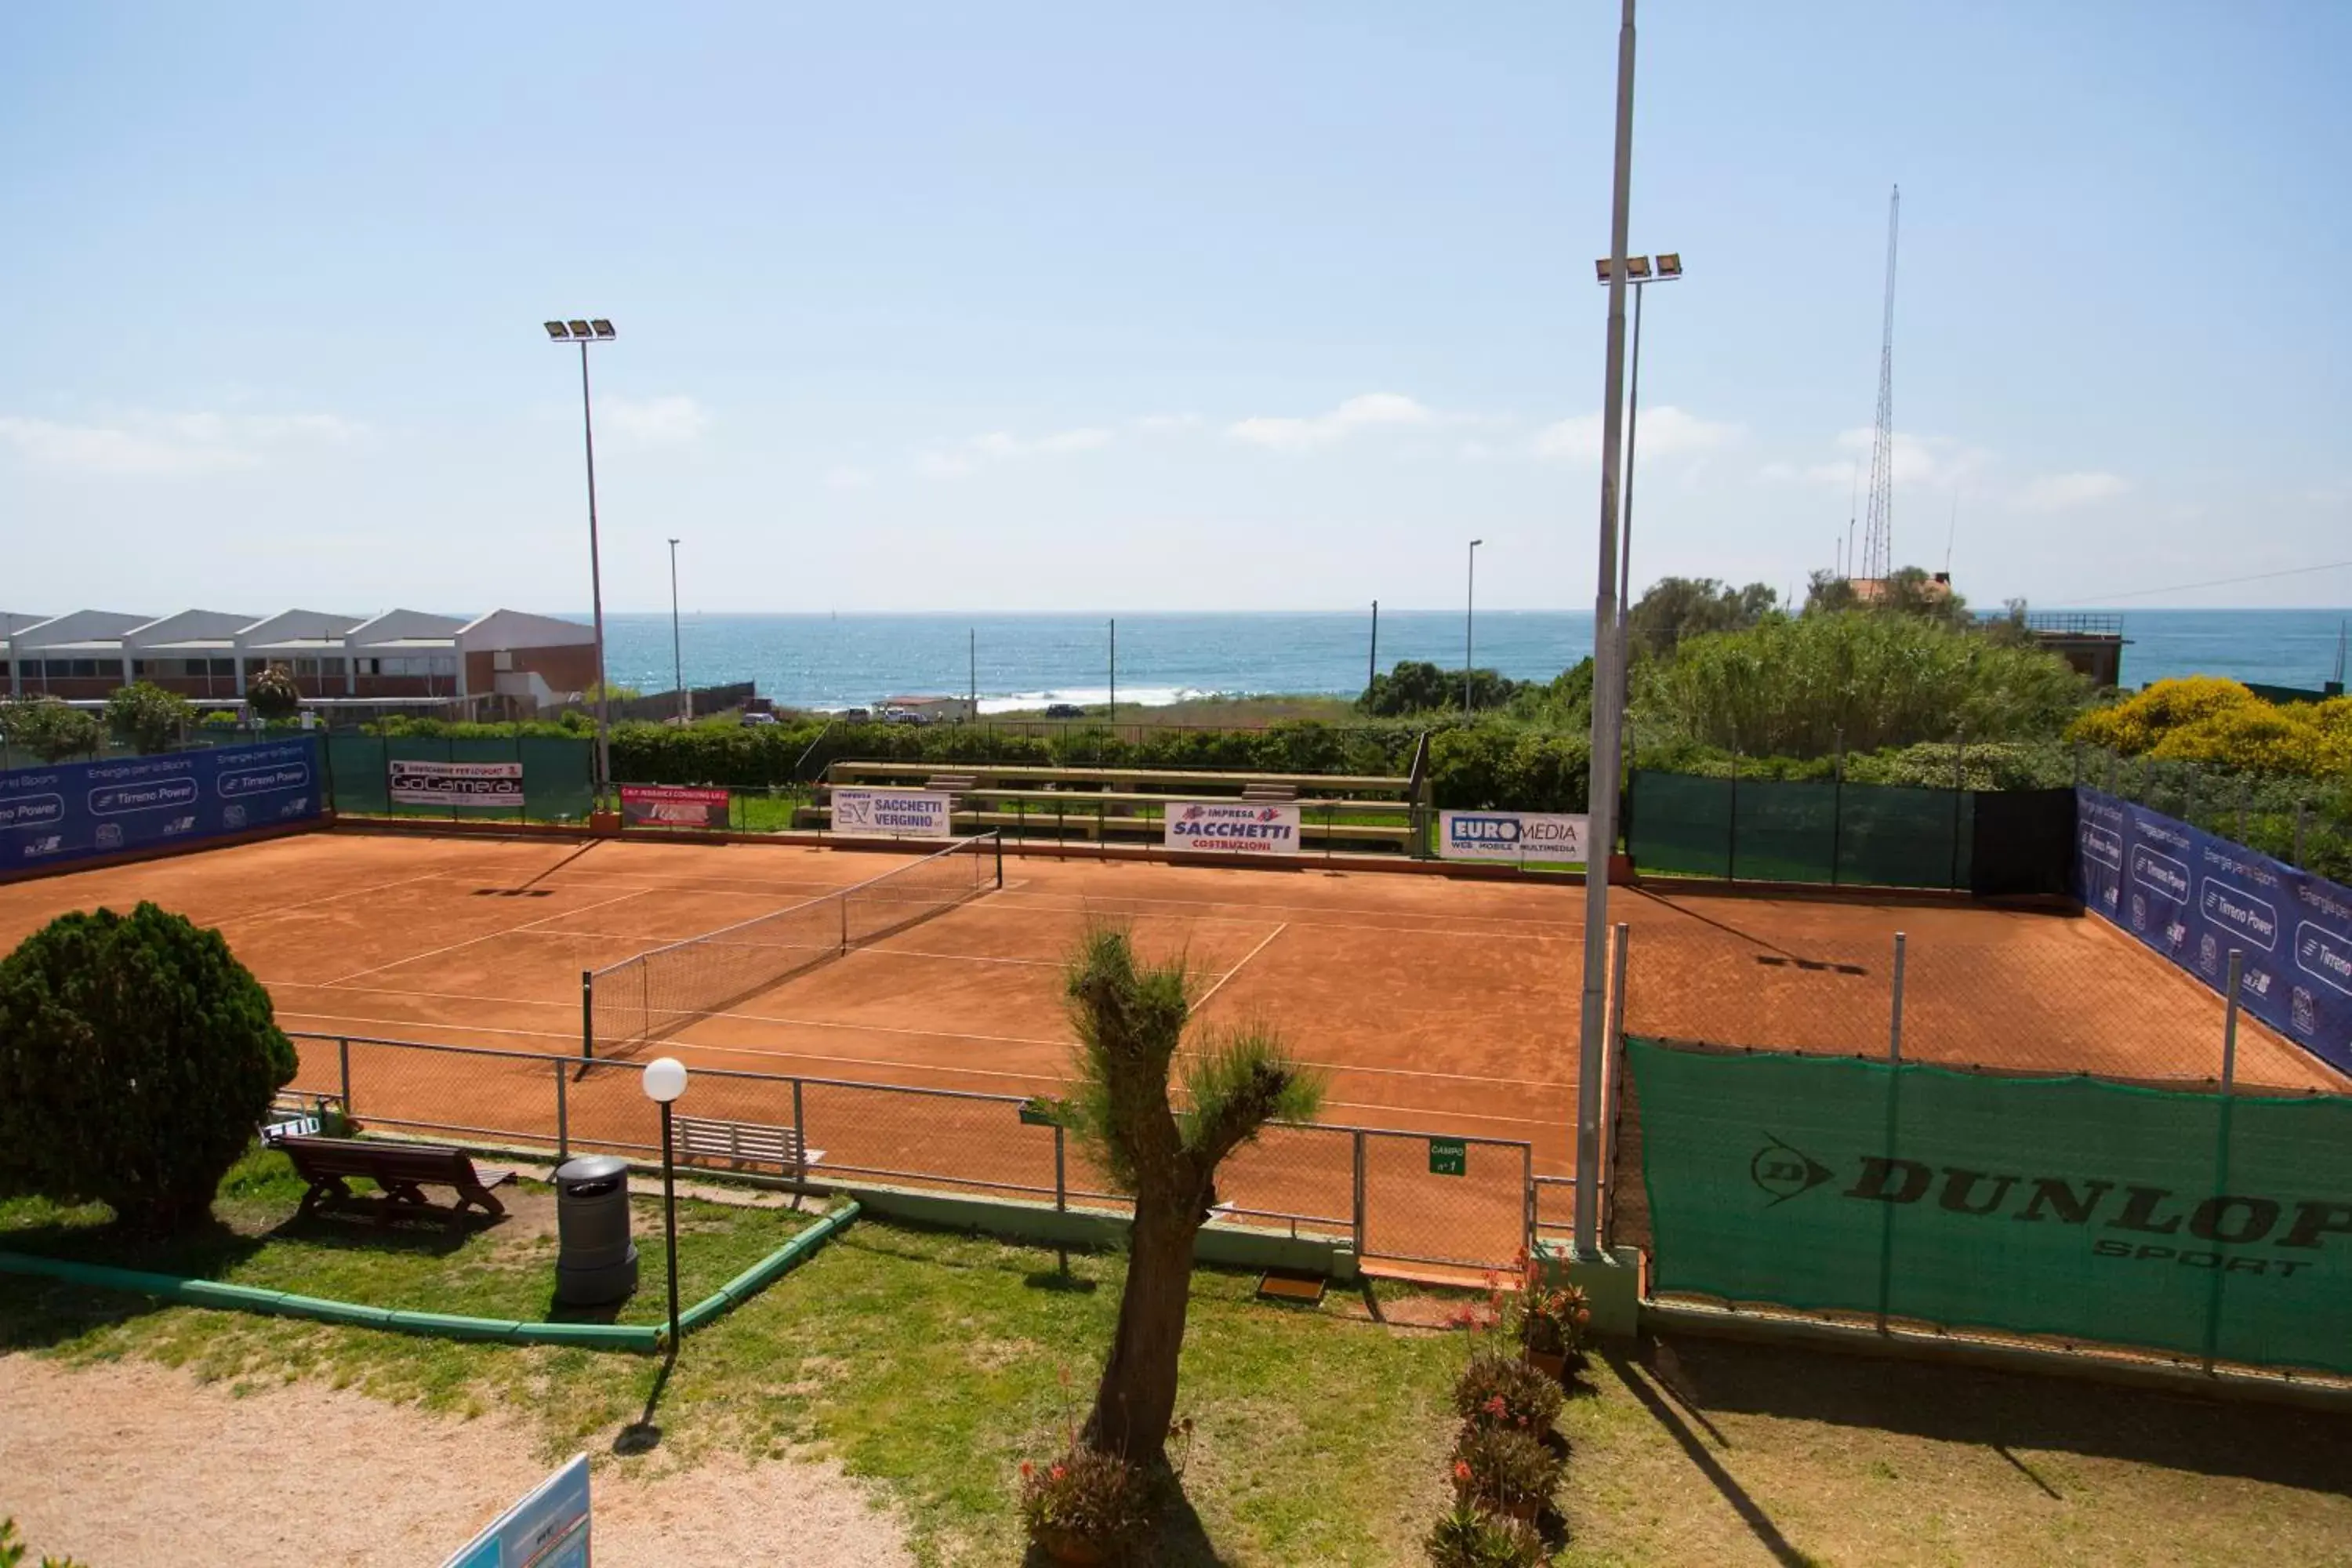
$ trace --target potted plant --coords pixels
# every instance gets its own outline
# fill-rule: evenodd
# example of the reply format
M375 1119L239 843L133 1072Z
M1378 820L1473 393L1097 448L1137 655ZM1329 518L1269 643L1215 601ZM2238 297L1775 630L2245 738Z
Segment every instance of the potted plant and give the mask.
M1148 1480L1145 1471L1122 1458L1080 1445L1074 1445L1045 1467L1025 1461L1020 1466L1022 1513L1031 1540L1055 1563L1092 1566L1111 1562L1140 1535L1148 1521Z
M1545 1278L1541 1261L1523 1255L1520 1259L1520 1289L1503 1307L1504 1324L1528 1363L1555 1379L1564 1379L1570 1363L1581 1368L1591 1332L1591 1309L1585 1294L1574 1285L1551 1285Z
M1534 1526L1525 1521L1492 1514L1467 1501L1460 1501L1437 1522L1423 1545L1433 1568L1539 1568L1549 1560L1544 1541Z
M1474 1420L1463 1425L1454 1447L1452 1478L1457 1501L1481 1507L1498 1514L1530 1522L1549 1503L1564 1468L1564 1457L1535 1434L1507 1425L1488 1425Z
M1539 1436L1550 1430L1564 1402L1559 1380L1528 1361L1489 1350L1475 1354L1456 1384L1454 1398L1456 1414L1467 1421L1486 1425L1508 1426Z

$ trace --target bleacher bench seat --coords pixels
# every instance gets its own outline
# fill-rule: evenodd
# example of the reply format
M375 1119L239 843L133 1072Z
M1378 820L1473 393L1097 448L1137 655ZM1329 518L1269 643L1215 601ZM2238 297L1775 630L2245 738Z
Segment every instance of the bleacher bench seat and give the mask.
M685 1158L769 1164L797 1170L823 1162L824 1150L806 1148L797 1127L679 1117L674 1120L674 1135L678 1153Z

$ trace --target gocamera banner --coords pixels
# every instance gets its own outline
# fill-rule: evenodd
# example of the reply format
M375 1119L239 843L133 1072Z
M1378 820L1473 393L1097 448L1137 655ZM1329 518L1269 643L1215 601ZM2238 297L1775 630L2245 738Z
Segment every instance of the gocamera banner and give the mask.
M318 740L306 736L290 740L94 763L67 763L0 772L0 871L14 872L152 847L182 844L258 827L317 818L321 811Z
M2352 1372L2352 1099L2229 1097L2146 1089L2083 1079L2011 1079L1848 1058L1711 1052L1632 1039L1626 1047L1637 1090L1658 1289L2150 1347L2250 1363Z
M387 760L387 788L390 800L397 804L460 808L520 810L526 803L524 768L521 761L473 763L433 761L395 756Z
M2085 786L2078 794L2075 890L2084 904L2219 991L2227 991L2227 952L2234 946L2242 952L2242 1006L2341 1071L2352 1073L2352 890L2148 809Z

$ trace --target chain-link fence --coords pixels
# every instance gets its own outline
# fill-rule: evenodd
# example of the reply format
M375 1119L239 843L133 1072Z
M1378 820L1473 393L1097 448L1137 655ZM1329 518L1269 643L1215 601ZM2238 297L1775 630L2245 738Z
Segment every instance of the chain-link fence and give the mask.
M2284 774L2254 774L2149 756L2126 757L2103 748L2085 746L2075 749L2074 782L2166 814L2208 832L2340 882L2352 882L2352 784Z
M1349 1242L1360 1256L1484 1269L1506 1268L1532 1242L1537 1201L1531 1147L1526 1142L1342 1126L1276 1124L1229 1157L1218 1173L1215 1224ZM1126 1204L1062 1129L1028 1115L1022 1097L698 1068L677 1116L798 1134L800 1163L689 1159L692 1164L799 1179L937 1188L1004 1198L1117 1208ZM490 1147L544 1151L559 1160L583 1149L645 1155L659 1149L659 1118L633 1066L517 1052L365 1037L295 1034L299 1068L289 1093L336 1100L362 1125L415 1133L455 1135Z

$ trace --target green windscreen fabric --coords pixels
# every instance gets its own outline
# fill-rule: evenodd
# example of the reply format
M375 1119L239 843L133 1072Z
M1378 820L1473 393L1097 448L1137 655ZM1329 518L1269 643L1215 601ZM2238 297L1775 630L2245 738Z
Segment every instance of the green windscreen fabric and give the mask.
M325 748L334 809L340 813L361 815L385 815L389 808L383 741L373 736L337 734L328 737Z
M1762 881L1961 889L1969 888L1974 812L1967 792L1825 782L1717 778L1638 771L1633 777L1628 840L1637 867L1649 871Z
M593 741L576 737L523 737L513 742L524 768L528 816L534 821L583 822L593 806Z
M1636 1087L1657 1289L2111 1342L2261 1365L2352 1372L2352 1098L2265 1099L2158 1091L2080 1079L2017 1079L1842 1058L1716 1053L1632 1039L1626 1047Z

